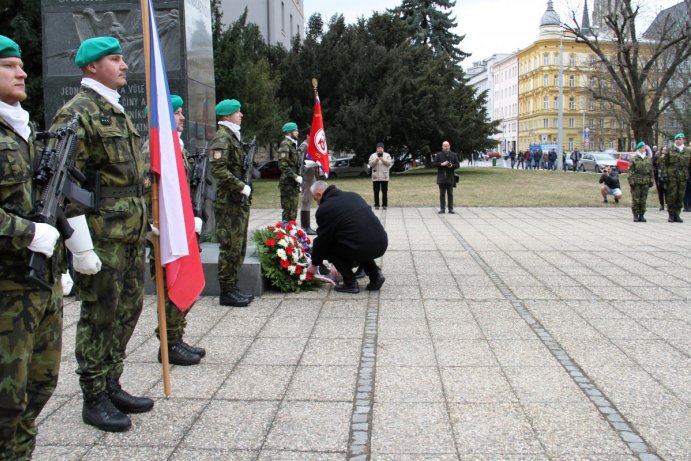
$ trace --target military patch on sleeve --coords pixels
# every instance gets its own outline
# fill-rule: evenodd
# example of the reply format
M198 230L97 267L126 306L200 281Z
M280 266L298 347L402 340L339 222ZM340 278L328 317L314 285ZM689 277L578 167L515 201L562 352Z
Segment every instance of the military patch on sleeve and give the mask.
M287 156L288 155L284 152L280 152L280 156L278 156L282 159L286 158Z
M110 126L112 123L110 116L102 115L100 117L100 123L105 126Z
M223 152L222 150L213 150L213 157L214 159L218 159L222 158Z

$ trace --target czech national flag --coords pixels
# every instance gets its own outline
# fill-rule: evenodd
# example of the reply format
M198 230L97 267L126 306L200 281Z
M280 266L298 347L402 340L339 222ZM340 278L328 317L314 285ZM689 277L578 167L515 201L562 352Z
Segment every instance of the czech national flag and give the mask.
M194 218L184 162L174 120L166 72L151 0L142 0L142 17L145 47L148 51L146 58L146 83L149 112L149 134L152 171L158 174L160 250L161 258L160 264L165 267L168 296L175 305L183 311L187 310L202 292L205 281L194 226Z

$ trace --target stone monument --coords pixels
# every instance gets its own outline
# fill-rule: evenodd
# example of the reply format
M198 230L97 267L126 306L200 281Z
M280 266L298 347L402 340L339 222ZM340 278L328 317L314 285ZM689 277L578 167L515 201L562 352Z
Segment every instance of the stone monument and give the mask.
M144 54L142 35L140 0L42 0L43 68L45 127L49 126L57 110L78 92L81 75L73 60L82 40L97 36L114 36L120 40L124 59L129 67L126 87L120 90L121 102L144 138L148 134L147 120L143 110L146 105ZM190 153L212 138L215 128L215 95L210 2L205 0L153 1L171 94L179 94L186 101L183 108L186 118L183 140Z

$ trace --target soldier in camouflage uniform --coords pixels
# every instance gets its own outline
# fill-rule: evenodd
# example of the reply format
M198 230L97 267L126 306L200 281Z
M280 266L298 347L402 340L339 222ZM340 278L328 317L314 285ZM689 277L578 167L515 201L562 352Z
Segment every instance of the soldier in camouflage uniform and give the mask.
M205 349L189 345L183 341L184 331L187 323L186 316L192 308L182 311L171 301L166 292L165 301L166 327L168 346L168 363L185 366L198 364L206 353ZM185 118L182 111L183 99L177 95L171 95L171 102L177 131L179 138L183 131ZM155 284L156 269L153 244L148 241L149 253L149 265L151 277ZM191 170L189 160L189 155L181 138L179 140L182 149L183 159L189 181ZM150 156L149 142L148 138L142 147L142 154L145 160L146 171L150 172ZM150 179L150 173L148 173L145 181L147 208L151 211L150 202L151 198ZM195 230L198 236L203 226L202 218L195 216ZM157 326L154 333L159 337L159 330ZM165 287L165 271L163 271L163 284ZM161 362L161 353L159 348L158 361Z
M253 300L253 295L241 292L237 286L239 273L243 263L246 251L251 189L243 180L243 161L245 153L241 140L240 126L243 118L240 102L234 99L230 100L226 99L218 103L215 109L218 120L218 128L210 144L210 170L216 181L216 198L213 205L216 221L216 231L219 243L218 276L221 293L219 301L221 305L240 307L245 307Z
M24 84L27 75L24 71L19 46L9 38L0 35L0 238L0 334L0 460L31 459L37 432L35 421L56 387L60 362L62 327L62 290L59 276L66 268L62 242L58 245L59 234L55 227L44 223L33 222L30 218L39 191L33 180L33 160L41 153L34 150L34 134L28 113L19 104L26 99ZM31 251L46 255L49 280L52 284L52 290L27 282L25 277Z
M633 222L646 222L644 215L646 210L648 191L652 186L654 181L653 172L653 166L651 156L645 143L641 141L637 146L637 150L630 163L628 171L627 177L631 190Z
M661 160L661 170L660 175L666 185L666 195L668 210L668 222L683 222L680 216L683 198L685 192L687 179L691 162L691 147L685 145L685 135L679 132L674 139L674 146L667 148Z
M119 42L113 37L96 37L84 41L80 46L74 63L82 70L81 88L78 94L64 105L55 116L54 124L62 124L76 113L80 114L78 133L80 141L76 156L76 166L87 174L89 186L98 196L97 210L85 211L68 205L67 216L86 215L87 228L93 236L95 252L103 263L103 269L97 274L78 274L76 285L82 304L77 326L75 355L77 359L79 379L84 398L82 417L84 422L106 431L124 431L132 427L128 413L148 412L155 404L151 399L132 396L121 388L119 381L123 368L126 348L143 308L145 255L144 237L148 228L144 189L144 162L140 149L140 135L120 104L117 90L125 85L127 68ZM75 270L80 272L79 266L90 264L74 259Z
M285 223L296 220L297 214L298 202L300 194L300 186L303 180L298 171L299 155L297 149L297 141L299 133L296 124L291 121L283 125L282 130L284 137L281 141L278 148L278 164L281 171L281 176L279 182L282 212L282 221Z

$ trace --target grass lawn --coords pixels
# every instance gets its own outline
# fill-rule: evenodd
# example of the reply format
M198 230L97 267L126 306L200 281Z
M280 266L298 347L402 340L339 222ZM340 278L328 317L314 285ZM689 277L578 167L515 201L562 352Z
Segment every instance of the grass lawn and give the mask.
M610 206L631 207L630 190L625 175L619 176L624 196L619 204L615 205L611 196L609 205L602 203L598 185L599 173L550 172L543 170L515 170L498 167L461 167L457 172L460 176L460 182L454 193L455 207L595 207ZM438 207L438 189L436 185L436 169L419 168L405 173L392 175L389 183L388 198L390 207ZM254 180L253 189L252 208L280 208L280 200L277 180ZM371 177L341 178L326 181L343 190L353 191L362 195L369 203L373 203ZM649 190L648 209L657 208L657 196L655 186Z

